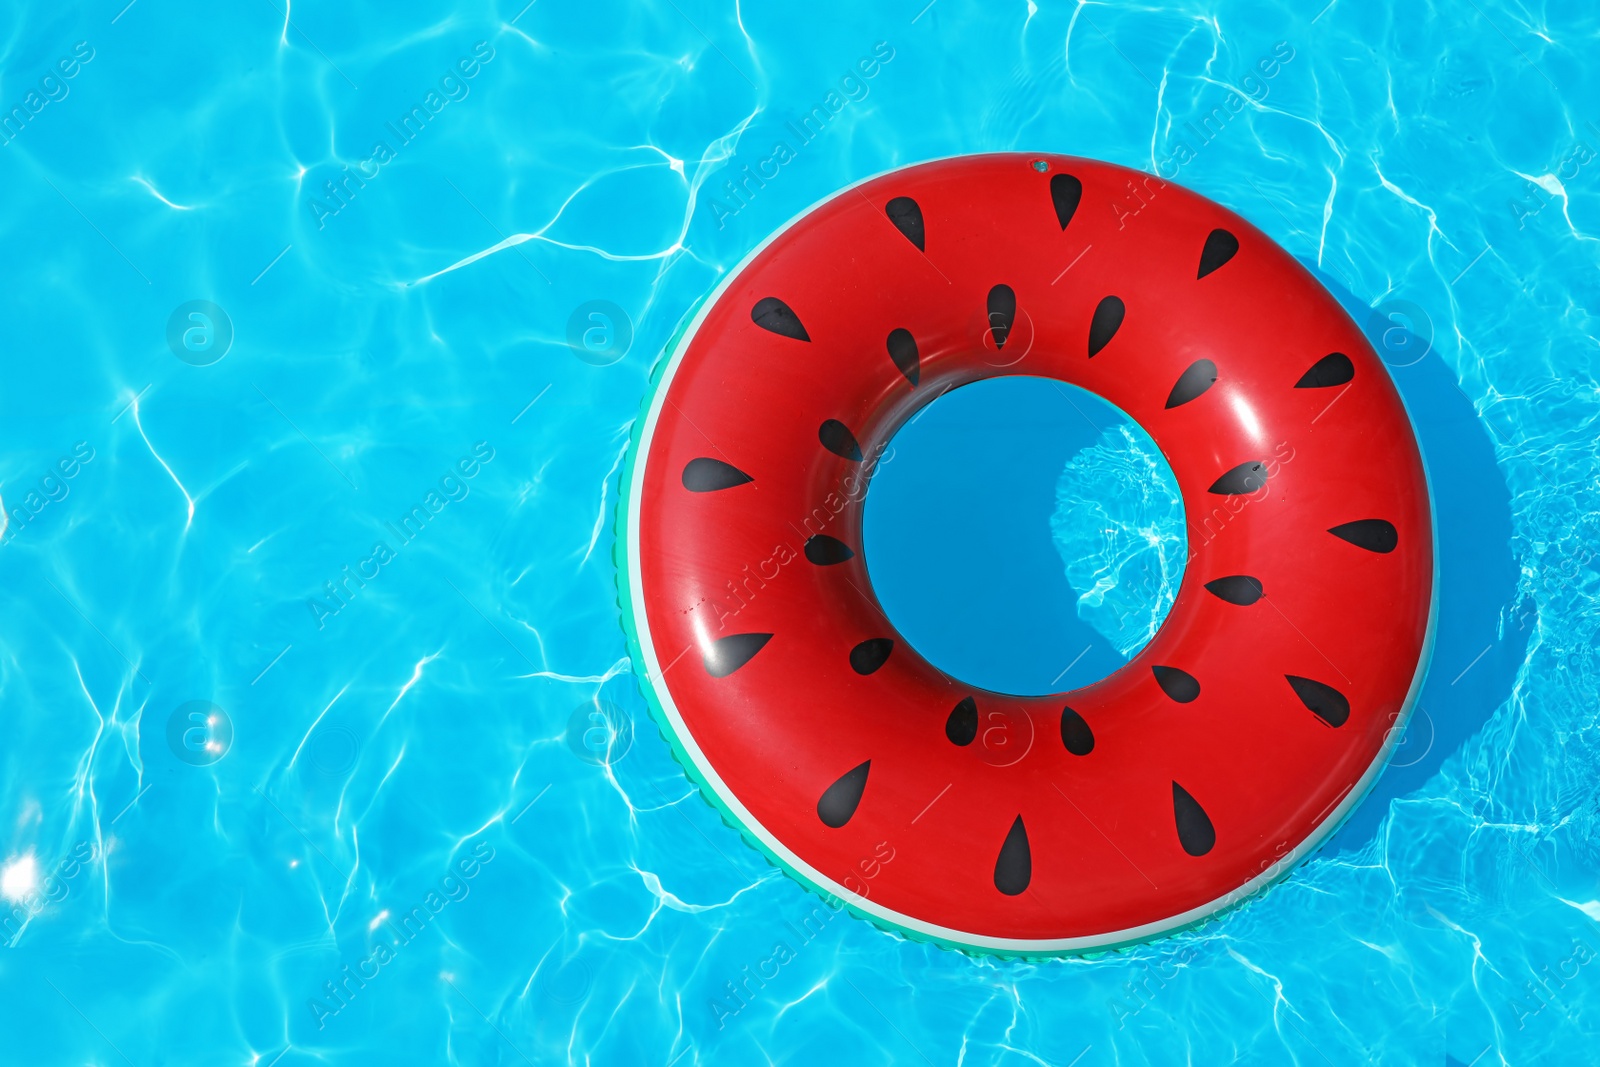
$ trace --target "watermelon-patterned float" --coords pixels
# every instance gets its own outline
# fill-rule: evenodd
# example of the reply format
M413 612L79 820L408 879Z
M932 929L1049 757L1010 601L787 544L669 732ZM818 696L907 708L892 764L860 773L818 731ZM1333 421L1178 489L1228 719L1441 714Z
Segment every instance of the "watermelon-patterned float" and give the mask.
M1089 159L1003 154L910 166L844 190L800 217L754 252L699 308L663 358L625 473L619 544L623 605L637 670L678 759L725 818L788 873L884 927L967 950L1019 956L1083 952L1147 939L1201 922L1279 877L1330 834L1378 775L1418 692L1432 636L1433 534L1425 472L1408 416L1384 366L1332 297L1293 258L1238 215L1168 182ZM875 599L861 552L862 502L875 461L894 431L941 392L1001 373L1050 377L1089 389L1130 414L1163 450L1183 494L1191 554L1174 606L1153 641L1122 668L1094 685L1046 698L974 690L932 666L892 628Z

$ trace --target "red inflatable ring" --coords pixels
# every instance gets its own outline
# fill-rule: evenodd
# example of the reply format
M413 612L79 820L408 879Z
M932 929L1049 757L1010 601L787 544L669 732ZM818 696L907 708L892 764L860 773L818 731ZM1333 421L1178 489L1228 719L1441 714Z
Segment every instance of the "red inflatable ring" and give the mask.
M1001 154L912 165L842 191L790 223L727 277L669 347L630 452L619 531L623 607L636 667L675 755L726 819L784 870L882 926L965 950L1017 955L1075 953L1147 939L1199 923L1272 881L1329 836L1376 778L1419 690L1433 630L1434 548L1426 475L1408 415L1384 366L1334 299L1286 252L1240 217L1171 183L1089 159ZM1090 687L1041 699L976 691L941 673L902 640L877 606L860 551L862 502L875 462L895 430L942 391L1002 373L1051 377L1089 389L1130 414L1162 449L1182 491L1191 554L1174 606L1153 641L1120 670Z

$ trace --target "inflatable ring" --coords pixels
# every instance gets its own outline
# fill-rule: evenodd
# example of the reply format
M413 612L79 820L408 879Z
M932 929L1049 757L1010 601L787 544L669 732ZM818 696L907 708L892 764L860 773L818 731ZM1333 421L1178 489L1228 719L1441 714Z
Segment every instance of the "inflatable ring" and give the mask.
M1355 324L1302 266L1244 219L1170 182L1088 159L1006 154L959 158L909 167L846 189L794 220L723 280L670 345L635 433L619 527L621 594L636 668L675 755L725 819L790 875L884 927L960 949L1017 956L1084 952L1139 941L1197 924L1273 881L1328 837L1377 777L1419 690L1433 630L1434 546L1427 482L1414 430L1388 373ZM1191 554L1174 605L1154 639L1118 671L1089 687L1041 699L978 691L940 672L897 635L875 601L860 548L865 487L893 431L944 390L1000 374L1042 375L1090 389L1134 418L1163 450L1182 492Z

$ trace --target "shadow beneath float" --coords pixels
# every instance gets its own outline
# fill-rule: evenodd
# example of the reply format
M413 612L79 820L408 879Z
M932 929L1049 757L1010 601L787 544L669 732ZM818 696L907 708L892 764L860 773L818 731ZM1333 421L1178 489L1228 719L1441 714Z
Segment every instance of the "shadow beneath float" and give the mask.
M1415 710L1390 761L1371 792L1325 847L1334 852L1358 849L1372 840L1392 801L1418 789L1475 734L1506 699L1525 656L1534 610L1531 602L1516 603L1517 569L1511 550L1510 493L1498 465L1493 440L1455 376L1432 346L1433 327L1424 309L1404 300L1388 300L1372 306L1308 261L1304 264L1335 295L1388 366L1417 430L1433 496L1438 570L1438 599L1434 652Z

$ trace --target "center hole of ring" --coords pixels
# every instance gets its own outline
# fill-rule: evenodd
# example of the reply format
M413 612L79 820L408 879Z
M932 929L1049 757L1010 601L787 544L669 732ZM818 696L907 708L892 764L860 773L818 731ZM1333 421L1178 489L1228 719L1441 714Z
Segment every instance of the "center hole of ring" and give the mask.
M1008 375L966 385L934 399L895 434L867 494L863 518L864 558L875 595L894 628L930 663L967 686L1018 696L1041 696L1086 686L1116 671L1150 642L1172 606L1187 558L1184 513L1176 478L1153 440L1127 414L1088 391L1052 379Z

